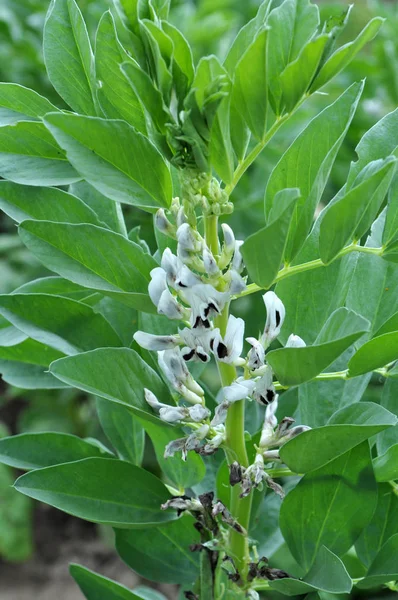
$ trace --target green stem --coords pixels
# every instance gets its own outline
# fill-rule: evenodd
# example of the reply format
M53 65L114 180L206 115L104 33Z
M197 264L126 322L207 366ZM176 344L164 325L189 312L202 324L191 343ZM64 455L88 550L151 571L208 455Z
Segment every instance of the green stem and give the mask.
M311 261L297 265L290 266L286 266L281 269L272 283L269 287L272 287L273 285L286 278L321 267L327 267L330 263L327 264L323 263L321 259L316 259ZM354 243L342 249L335 257L332 262L352 252L359 252L367 254L371 254L381 256L383 252L383 248L375 248L360 246ZM254 283L248 285L244 291L235 298L243 297L262 290L263 288Z
M248 458L246 450L244 431L244 423L245 405L243 401L235 402L229 409L226 422L226 435L225 450L228 464L236 460L244 467L248 467ZM244 580L247 573L249 558L248 537L231 529L229 540L228 554L232 557L239 572ZM240 498L240 486L231 487L230 510L233 516L244 529L248 530L251 508L251 495L243 499ZM217 216L211 215L205 218L205 233L207 245L214 255L219 254L218 226ZM228 386L237 378L235 366L219 361L218 366L222 386ZM227 304L220 316L215 319L215 326L219 328L222 336L225 334L229 316L229 304Z
M218 217L215 215L208 215L204 220L205 232L205 236L206 242L210 250L214 256L219 255L219 250L218 227Z
M229 465L235 461L245 467L249 466L244 433L245 401L241 400L232 404L228 411L226 423L226 438L225 447L226 457ZM233 559L236 567L244 581L247 574L249 558L248 537L231 529L230 533L228 553ZM239 524L247 531L249 527L251 509L252 495L240 499L240 486L237 485L231 488L230 505L230 511ZM218 367L223 387L229 385L236 379L236 369L231 365L219 362ZM225 332L228 317L228 305L215 323L220 330L222 336Z
M349 369L335 372L327 372L321 373L314 377L311 381L320 380L337 380L339 379L346 380L350 379L349 375ZM388 377L388 370L386 366L381 368L375 369L372 372L384 377ZM276 390L278 391L287 389L295 386L285 386L281 384L277 381L275 381L274 384Z
M284 123L292 117L306 99L309 96L304 95L293 111L278 118L276 120L265 134L262 140L258 142L244 159L240 161L234 173L232 182L225 187L225 191L230 195L243 175L262 151L278 130Z

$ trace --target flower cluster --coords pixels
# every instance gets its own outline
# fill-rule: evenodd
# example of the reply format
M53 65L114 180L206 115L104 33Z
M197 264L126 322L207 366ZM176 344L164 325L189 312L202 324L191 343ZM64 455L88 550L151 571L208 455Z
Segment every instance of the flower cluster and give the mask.
M243 319L230 315L223 332L218 325L224 310L233 298L245 290L246 281L242 274L244 266L240 249L242 242L236 239L231 228L227 224L222 224L223 242L220 248L217 237L217 251L210 249L197 228L196 217L175 199L169 216L162 210L158 211L155 220L157 227L176 242L175 254L169 247L164 250L159 266L152 270L148 291L158 313L181 323L172 335L155 335L141 331L135 332L134 339L144 349L157 352L160 370L175 392L176 405L161 404L150 390L145 391L146 401L162 420L182 426L187 435L173 441L166 447L165 458L180 452L185 460L188 451L194 451L204 455L213 454L225 441L225 424L229 408L236 402L246 399L253 400L266 407L264 424L257 456L254 463L245 470L241 469L239 481L242 487L242 496L247 495L253 487L259 487L263 482L280 492L264 470L264 460L275 459L270 448L277 447L304 428L287 429L291 423L284 420L277 426L275 414L278 403L271 367L266 363L266 350L279 334L285 318L285 306L273 291L266 292L263 297L267 315L264 328L258 338L246 337L250 349L246 356L242 357L245 325ZM230 385L222 387L217 397L218 403L213 415L206 406L204 390L194 378L187 365L191 362L208 363L212 357L219 363L227 363L242 371ZM286 344L290 347L306 346L301 338L292 334Z

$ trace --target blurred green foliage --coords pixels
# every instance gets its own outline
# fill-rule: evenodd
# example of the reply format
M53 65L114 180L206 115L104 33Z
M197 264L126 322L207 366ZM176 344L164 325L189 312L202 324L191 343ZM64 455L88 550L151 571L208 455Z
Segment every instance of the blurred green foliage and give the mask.
M386 21L378 38L359 55L344 72L327 87L325 92L316 95L300 109L288 127L281 130L271 147L265 150L258 161L248 171L234 193L236 210L229 222L238 236L244 238L257 229L259 220L263 220L263 195L269 174L282 153L306 123L322 108L329 104L353 81L367 78L363 100L337 158L324 199L325 204L344 183L350 162L355 156L354 148L361 137L374 123L398 105L398 1L362 0L356 4L341 42L353 38L370 18L377 15L385 17ZM0 0L0 81L13 81L29 87L46 96L56 105L62 107L63 103L47 80L42 53L42 31L49 0ZM184 33L193 47L195 58L213 53L223 58L240 27L255 15L261 0L172 0L171 19ZM52 430L73 433L83 436L98 435L91 399L83 399L71 391L23 392L9 389L3 399L3 405L21 396L29 401L16 421L15 432ZM28 556L32 548L29 520L31 505L27 498L18 494L9 486L13 479L10 468L2 466L0 472L0 554L9 560L22 560ZM10 292L27 281L46 274L44 270L29 252L25 250L16 234L11 221L4 214L0 218L0 293ZM87 22L91 38L95 40L95 30L101 14L111 6L109 0L80 0L79 4ZM251 330L255 331L257 322L262 324L263 308L261 298L242 298L238 305ZM141 226L141 235L149 244L153 243L152 221L149 214L130 208L126 212L129 229ZM322 18L339 13L347 7L347 2L319 1ZM367 393L378 397L377 380Z

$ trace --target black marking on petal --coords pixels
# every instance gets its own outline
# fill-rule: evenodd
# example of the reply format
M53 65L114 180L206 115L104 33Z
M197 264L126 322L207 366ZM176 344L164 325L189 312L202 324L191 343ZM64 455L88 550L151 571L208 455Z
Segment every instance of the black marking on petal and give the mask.
M277 328L279 326L281 321L281 317L279 311L276 310L275 312L276 320L276 324Z
M226 345L222 342L221 342L218 344L217 353L218 358L222 359L227 357L228 355L228 349Z
M193 326L194 329L201 327L203 327L207 329L210 328L210 323L207 319L203 319L199 316L197 316L195 320L195 322Z
M195 350L193 349L189 350L191 351L184 353L186 354L182 354L184 360L187 361L191 360L193 357L195 353Z
M267 389L266 394L266 398L267 404L268 404L272 403L275 398L275 391L271 389Z
M207 354L204 354L200 352L196 351L196 354L198 357L202 362L206 362L208 361L208 357Z
M215 342L214 338L211 338L209 344L211 351L213 351L214 345L214 340Z
M210 311L215 311L218 315L220 311L218 307L212 302L210 302L204 310L204 313L205 317L208 317L210 313Z

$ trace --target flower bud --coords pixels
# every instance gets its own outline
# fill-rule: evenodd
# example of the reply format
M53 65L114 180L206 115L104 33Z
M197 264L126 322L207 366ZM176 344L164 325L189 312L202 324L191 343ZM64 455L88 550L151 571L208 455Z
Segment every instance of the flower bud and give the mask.
M207 247L203 247L203 261L205 270L207 274L214 276L214 275L218 275L220 272L216 261L213 255Z
M176 233L176 229L174 225L167 219L164 209L160 208L157 212L155 216L155 224L156 228L164 234L169 236L175 238Z
M148 286L148 292L153 304L157 307L161 296L167 288L167 276L165 271L160 267L156 267L150 271L151 280Z
M243 270L244 266L243 259L240 249L240 248L243 244L243 241L237 240L235 243L234 256L233 254L232 265L232 269L239 273Z
M285 436L281 437L279 440L279 444L281 445L292 439L297 436L311 429L311 427L304 425L300 425L290 429Z
M201 422L210 416L210 411L208 408L203 406L199 404L195 404L194 406L188 408L188 411L190 419L194 422Z
M240 378L228 386L222 388L223 398L230 403L242 400L246 398L251 396L255 385L255 382L251 380L244 380Z
M252 347L248 354L247 361L247 367L251 370L256 370L264 366L265 356L265 351L263 345L256 339L252 337L249 337L245 340L252 345ZM272 378L271 381L272 384Z
M269 405L275 400L276 396L275 388L273 384L273 380L272 369L267 366L264 374L261 378L257 380L253 393L253 398L259 403L265 405Z
M151 408L157 411L164 405L158 401L157 397L151 391L146 388L144 388L144 393L146 402L151 406Z
M230 315L228 321L224 339L222 339L220 334L216 335L214 338L212 350L217 360L225 363L232 364L239 358L243 348L244 323L243 319L234 317L233 315Z
M199 239L199 234L191 228L188 223L184 223L179 226L176 233L179 246L183 249L191 252L195 252L199 251L201 247L201 243Z
M288 339L285 346L287 348L295 348L306 347L306 344L302 338L297 335L291 334Z
M183 420L189 416L188 410L184 407L162 406L159 411L159 415L162 420L169 423L175 423L179 422Z
M272 290L263 294L263 299L267 312L266 322L262 339L263 344L268 345L276 338L278 337L285 318L285 308L282 302Z
M235 249L235 237L233 231L230 226L225 223L224 222L221 226L223 233L225 250L232 256L233 253Z
M166 350L174 348L180 341L179 336L175 335L157 335L151 334L141 331L137 331L133 336L134 340L143 348L147 350L151 350L160 351Z
M184 208L181 206L178 211L177 214L176 221L178 229L181 225L187 223L187 218L184 211Z
M159 300L158 307L158 313L167 317L170 319L182 320L189 317L189 311L179 304L175 298L170 292L167 288L162 294Z
M277 425L277 420L275 415L278 407L278 395L276 395L274 400L272 403L268 404L265 413L265 422L270 423L273 428Z
M215 408L214 416L211 422L211 427L215 427L221 424L224 424L226 420L229 407L231 406L231 403L226 400L225 400Z
M246 288L246 283L245 279L241 277L237 271L230 269L228 273L230 280L229 286L229 290L228 290L231 295L237 295L242 293Z

